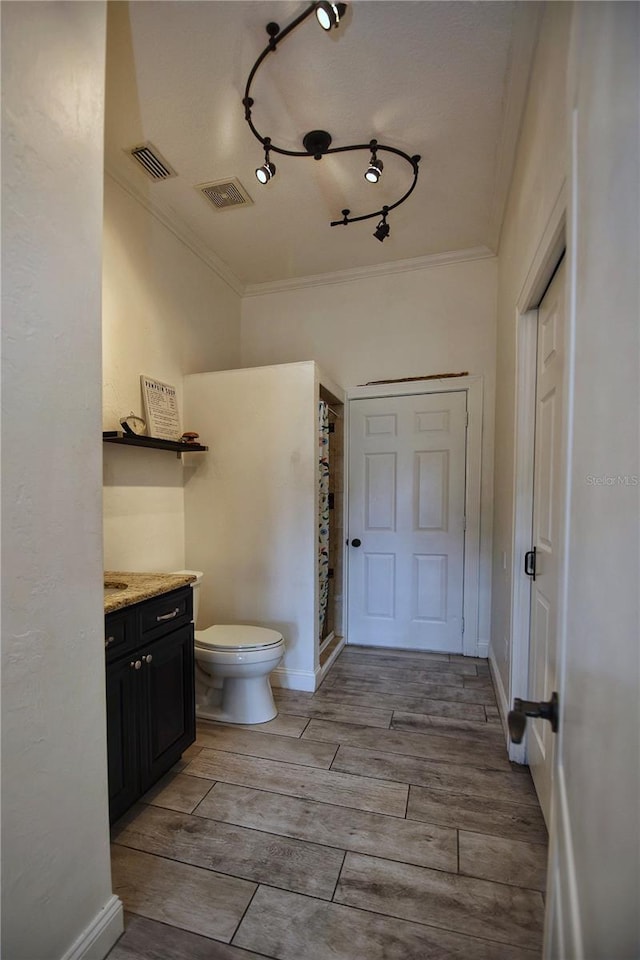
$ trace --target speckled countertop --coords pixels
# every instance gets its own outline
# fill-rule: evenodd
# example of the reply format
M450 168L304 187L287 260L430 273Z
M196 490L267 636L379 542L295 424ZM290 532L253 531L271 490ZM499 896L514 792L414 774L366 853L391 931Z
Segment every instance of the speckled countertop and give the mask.
M104 612L107 614L131 605L179 588L189 584L195 580L195 576L187 574L147 573L104 571L105 594L104 599Z

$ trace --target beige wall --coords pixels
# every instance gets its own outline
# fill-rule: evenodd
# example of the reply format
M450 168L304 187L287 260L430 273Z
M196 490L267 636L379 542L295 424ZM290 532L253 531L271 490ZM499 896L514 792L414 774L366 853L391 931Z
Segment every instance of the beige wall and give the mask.
M249 366L313 359L345 390L371 380L463 371L484 377L484 405L482 455L480 606L479 641L488 645L491 595L491 559L493 436L495 377L496 262L495 258L434 266L393 274L247 297L242 301L242 363Z
M119 429L119 418L132 412L143 415L139 375L145 374L176 386L181 415L184 411L182 391L184 374L238 366L240 357L240 297L199 257L108 175L105 181L105 207L103 273L103 429ZM104 446L104 565L109 570L168 570L184 568L184 468L178 458L163 451ZM199 430L199 425L182 420L183 429Z
M564 656L555 800L552 863L560 866L559 876L549 893L551 942L549 957L601 957L622 960L638 955L640 886L640 723L639 519L640 515L640 287L637 279L640 256L640 114L639 110L640 6L630 3L583 3L576 7L572 36L571 106L574 113L568 248L569 271L574 280L570 294L569 324L574 364L568 378L569 462L566 508L567 525L564 615L561 621Z
M567 169L567 64L572 5L568 3L547 4L536 53L501 240L498 264L498 314L495 421L494 519L491 637L491 646L504 688L508 696L510 663L511 574L513 527L514 446L516 355L516 305L538 246L566 177Z
M106 747L102 565L100 403L100 297L101 277L105 7L103 3L2 3L3 170L2 271L2 426L3 432L2 543L2 956L12 960L105 955L123 928L121 904L111 893Z

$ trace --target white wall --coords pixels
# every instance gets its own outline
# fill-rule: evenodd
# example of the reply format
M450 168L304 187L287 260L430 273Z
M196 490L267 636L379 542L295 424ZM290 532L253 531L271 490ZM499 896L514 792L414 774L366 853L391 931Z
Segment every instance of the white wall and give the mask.
M640 257L640 116L639 111L640 7L625 3L588 3L577 6L572 35L571 106L574 116L569 223L569 263L572 280L570 320L573 360L568 377L571 464L569 469L564 684L561 688L560 762L557 781L553 857L562 870L548 901L552 904L552 956L624 959L638 956L640 885L640 679L639 564L640 472L640 288L637 280Z
M639 21L637 4L617 3L547 4L537 49L499 253L492 649L505 689L509 691L512 545L513 531L517 305L531 266L542 261L541 241L555 209L567 203L568 328L565 420L568 445L568 474L564 492L567 535L563 548L558 627L561 642L560 725L556 747L558 763L554 781L545 957L626 960L637 953L640 936L637 907L640 897L640 863L637 840L640 831L638 587L639 445L639 329L640 297L637 278L640 147L638 107ZM502 570L502 552L507 556L507 573Z
M201 629L214 623L254 623L282 631L286 644L284 667L274 679L294 688L314 690L317 655L316 577L317 525L317 391L313 362L188 376L185 382L185 400L189 413L205 426L211 450L201 459L195 454L185 492L187 557L188 567L204 572L197 626Z
M567 175L567 63L572 4L552 3L546 7L536 52L515 167L501 239L498 266L498 306L495 429L494 505L491 646L504 688L508 696L511 652L510 622L511 618L511 572L513 529L516 356L516 305L543 233Z
M105 3L2 3L3 167L2 308L2 422L4 446L2 498L3 602L2 621L2 860L3 956L16 960L64 958L78 937L94 958L104 956L122 928L121 906L111 893L106 752L101 520L100 331Z
M187 373L237 366L239 361L240 325L240 297L201 259L108 175L105 180L105 200L103 318L103 429L119 429L119 418L132 412L143 415L139 375L145 374L176 386L179 408L183 414L182 377ZM167 571L184 568L184 469L176 456L163 451L135 449L104 445L104 565L108 570ZM183 419L182 427L200 432L201 425Z
M434 266L404 272L247 297L242 302L242 364L249 366L314 358L345 390L372 380L464 371L484 378L484 404L482 458L480 598L479 639L488 645L491 596L491 552L495 370L496 260L487 259Z

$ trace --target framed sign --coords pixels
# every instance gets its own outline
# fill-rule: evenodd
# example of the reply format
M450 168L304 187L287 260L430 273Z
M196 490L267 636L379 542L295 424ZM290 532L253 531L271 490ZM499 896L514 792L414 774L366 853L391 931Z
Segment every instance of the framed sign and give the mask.
M141 383L147 432L150 437L168 440L179 440L181 436L181 431L175 387L141 374Z

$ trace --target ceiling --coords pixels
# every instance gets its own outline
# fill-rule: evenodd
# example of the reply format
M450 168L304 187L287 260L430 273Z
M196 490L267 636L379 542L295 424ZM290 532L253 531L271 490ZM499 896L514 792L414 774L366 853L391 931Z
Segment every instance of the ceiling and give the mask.
M355 216L395 202L410 186L412 175L407 162L386 153L383 178L373 186L362 177L370 155L364 151L325 156L321 161L272 155L278 174L264 187L253 175L265 156L245 121L242 100L249 70L267 42L266 23L274 19L284 28L306 5L282 0L247 2L136 0L109 4L105 149L107 171L204 256L241 293L282 286L337 272L358 275L406 266L406 261L427 262L491 255L497 246L540 13L539 3L405 0L355 0L337 30L323 32L313 16L292 32L261 66L252 85L254 123L261 133L287 149L302 149L301 137L312 128L329 130L335 146L377 140L422 157L417 187L409 199L389 215L390 235L382 244L373 237L376 219L333 228L328 225L347 206ZM218 211L194 187L199 184L237 177L254 203ZM128 155L129 148L149 140L178 173L175 178L153 183Z

